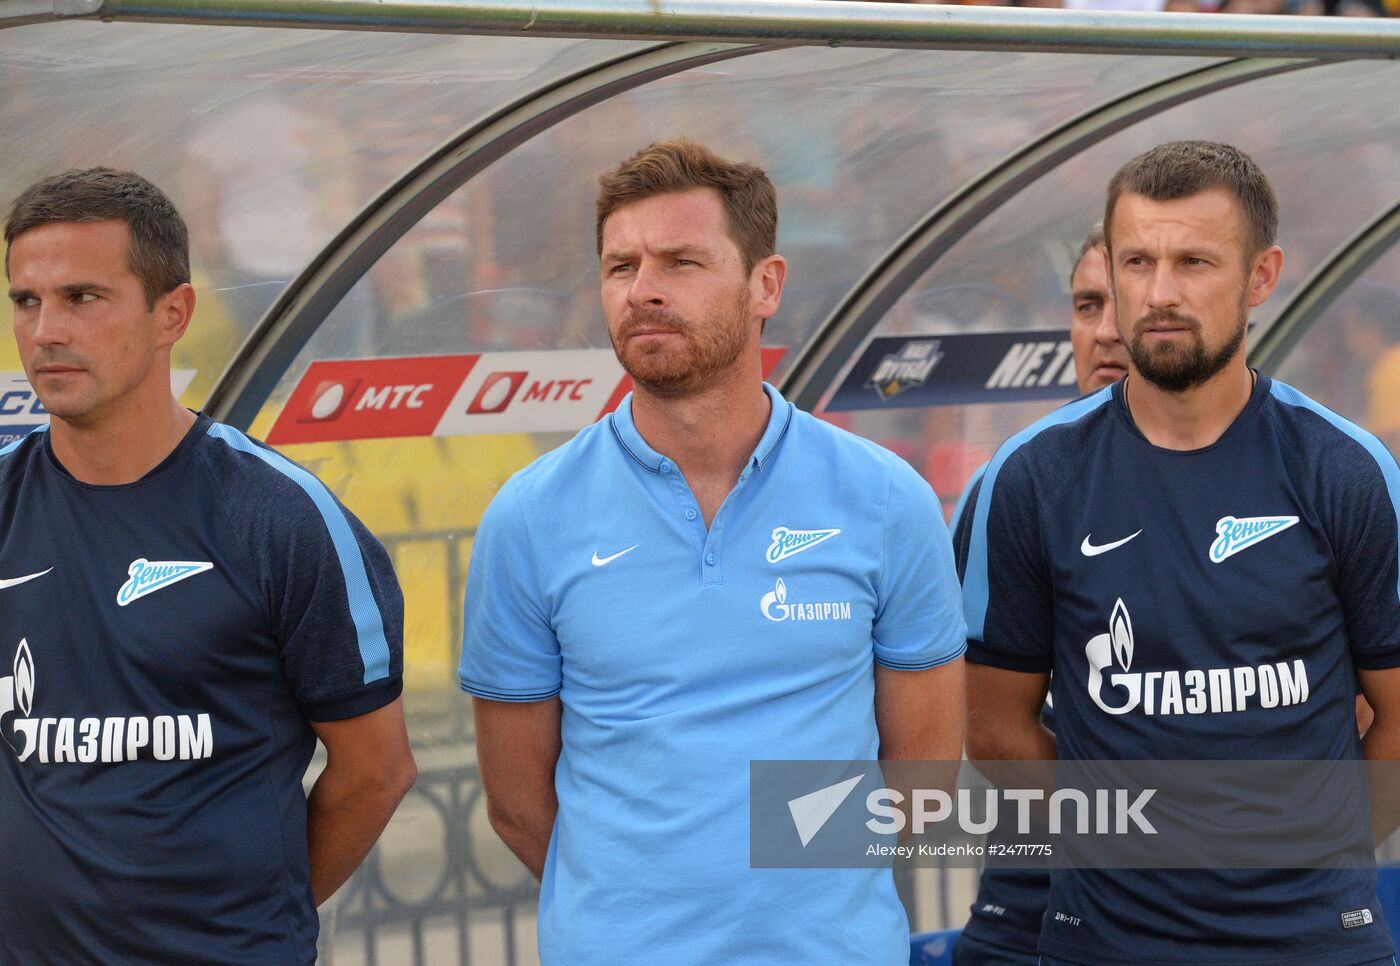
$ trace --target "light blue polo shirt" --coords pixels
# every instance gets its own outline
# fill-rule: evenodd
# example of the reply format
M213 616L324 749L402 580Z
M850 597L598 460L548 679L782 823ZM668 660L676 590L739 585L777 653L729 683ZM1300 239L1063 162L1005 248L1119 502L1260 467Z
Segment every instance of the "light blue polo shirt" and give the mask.
M489 507L477 534L466 590L461 684L472 695L507 702L562 698L562 746L555 779L560 806L542 881L539 928L544 964L673 964L908 963L908 924L888 870L749 868L749 763L751 759L875 759L880 748L874 713L874 663L911 671L936 666L962 655L966 636L951 548L934 493L908 464L883 448L804 414L765 384L772 406L766 432L707 532L695 498L677 467L643 441L632 420L630 394L612 414L510 478Z

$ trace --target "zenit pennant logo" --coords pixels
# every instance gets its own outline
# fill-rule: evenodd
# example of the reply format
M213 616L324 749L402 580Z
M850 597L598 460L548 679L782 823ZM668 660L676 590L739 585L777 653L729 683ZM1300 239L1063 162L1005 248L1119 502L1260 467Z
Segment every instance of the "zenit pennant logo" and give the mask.
M1219 535L1210 548L1209 555L1212 562L1219 563L1244 549L1294 526L1300 519L1296 516L1237 518L1226 516L1217 521L1216 528Z
M772 532L772 543L767 551L766 558L771 563L775 563L815 546L841 533L839 528L804 530L793 530L783 527L777 527Z
M118 591L116 599L119 606L125 606L140 598L172 584L213 568L212 562L176 561L149 561L144 558L138 558L129 565L129 578Z

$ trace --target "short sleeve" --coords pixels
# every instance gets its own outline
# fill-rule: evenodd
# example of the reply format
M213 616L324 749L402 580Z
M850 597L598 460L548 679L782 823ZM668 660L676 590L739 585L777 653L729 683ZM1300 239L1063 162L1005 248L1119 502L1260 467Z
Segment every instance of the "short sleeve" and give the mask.
M278 625L285 673L296 697L309 721L334 721L362 715L390 703L401 694L403 650L403 598L387 552L357 519L331 496L330 503L338 515L327 514L326 520L306 519L299 525L295 551L288 556Z
M462 651L458 675L463 690L475 696L493 700L523 702L545 700L561 691L562 666L559 646L543 598L518 486L514 478L503 487L485 512L475 537L465 592Z
M1346 488L1329 502L1333 509L1333 538L1338 570L1338 590L1355 665L1363 670L1380 670L1400 666L1400 497L1400 471L1393 456L1372 437L1369 444L1355 447L1356 464L1345 469L1334 465L1329 476Z
M968 634L968 661L1031 673L1050 671L1053 663L1053 611L1047 567L1042 550L1036 493L1025 461L1015 450L1000 452L985 471L956 531Z
M875 660L881 665L896 670L921 670L947 663L962 655L966 647L966 635L952 550L939 503L929 485L901 460L893 470L885 524L884 555L877 613L873 631Z
M281 656L283 673L297 702L308 721L333 721L359 716L389 704L402 693L403 599L386 550L318 479L301 466L227 426L215 423L208 432L232 449L265 465L255 478L244 463L224 468L233 474L248 473L247 483L236 489L243 498L226 500L225 508L235 532L246 541L248 563L267 606Z

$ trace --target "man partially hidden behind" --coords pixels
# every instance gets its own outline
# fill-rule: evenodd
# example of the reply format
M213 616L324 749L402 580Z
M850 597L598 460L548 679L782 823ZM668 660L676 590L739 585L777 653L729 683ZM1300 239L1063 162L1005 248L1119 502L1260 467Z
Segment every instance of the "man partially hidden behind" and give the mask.
M1245 366L1244 340L1249 310L1264 303L1278 282L1284 255L1274 244L1278 206L1269 181L1245 154L1227 145L1192 141L1163 144L1127 163L1110 182L1104 221L1115 307L1132 365L1124 380L1062 408L1007 442L990 463L969 516L963 580L969 628L969 755L976 760L1257 759L1392 760L1400 757L1400 574L1396 535L1400 469L1375 438L1297 391ZM1392 945L1377 901L1374 869L1067 870L1054 872L1039 947L1044 964L1392 964ZM1358 735L1353 702L1357 678L1376 715L1363 741ZM1039 721L1053 667L1054 734Z
M1049 888L1049 871L1030 868L1000 868L990 864L983 872L968 923L959 936L953 952L954 966L1036 966L1038 956L1036 950ZM1108 279L1103 226L1095 225L1083 243L1070 278L1071 320L1070 332L1079 392L1084 395L1113 384L1127 372L1129 359L1119 333ZM963 548L970 536L967 507L976 505L976 495L986 469L985 465L975 472L958 504L949 526L954 530L954 547ZM1053 711L1047 704L1042 714L1042 722L1053 732Z
M238 431L180 407L170 390L170 354L194 313L185 224L165 194L136 174L95 167L42 180L19 195L4 230L15 334L26 372L52 423L0 450L0 654L0 859L0 957L7 963L104 963L310 964L316 960L317 905L343 884L371 847L415 776L401 706L402 598L384 549L310 473ZM301 783L319 736L329 757L308 798Z
M479 760L494 828L541 881L540 952L545 964L679 964L908 963L908 924L888 870L749 868L749 763L751 759L959 759L962 735L964 630L950 546L930 487L895 455L800 412L761 380L760 332L779 306L787 265L774 251L777 216L774 188L759 167L723 160L699 145L683 140L652 144L603 177L596 213L603 307L615 351L636 385L614 413L508 480L481 521L467 583L461 681L474 700Z

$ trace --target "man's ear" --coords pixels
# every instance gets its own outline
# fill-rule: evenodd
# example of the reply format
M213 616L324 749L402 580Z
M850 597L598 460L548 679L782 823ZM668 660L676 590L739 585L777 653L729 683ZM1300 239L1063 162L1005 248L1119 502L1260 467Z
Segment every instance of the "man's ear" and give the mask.
M750 279L754 313L761 319L765 320L776 314L779 308L788 268L786 261L782 256L775 254L762 260L754 266Z
M1256 257L1249 281L1248 300L1249 307L1259 307L1271 296L1279 281L1284 262L1284 254L1281 248L1276 245L1270 247Z
M183 283L158 299L155 308L159 323L158 346L163 347L172 345L184 336L192 317L195 305L195 293L191 284Z

